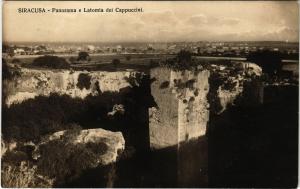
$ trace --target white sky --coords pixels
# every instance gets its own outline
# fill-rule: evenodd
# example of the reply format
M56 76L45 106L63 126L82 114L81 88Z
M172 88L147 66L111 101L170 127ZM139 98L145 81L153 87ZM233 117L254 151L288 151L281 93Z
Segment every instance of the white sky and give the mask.
M250 2L228 1L218 1L214 2L202 1L148 2L144 1L136 2L102 2L92 1L88 2L84 1L44 2L30 1L25 2L21 1L5 1L3 7L3 41L23 41L40 42L38 41L85 42L143 42L194 41L206 40L223 41L249 40L298 41L299 26L298 19L298 5L296 1L254 1ZM117 13L55 13L33 14L24 14L17 13L17 8L35 8L33 7L47 8L101 8L105 9L109 7L114 8L130 8L143 7L144 13L129 13L125 14Z

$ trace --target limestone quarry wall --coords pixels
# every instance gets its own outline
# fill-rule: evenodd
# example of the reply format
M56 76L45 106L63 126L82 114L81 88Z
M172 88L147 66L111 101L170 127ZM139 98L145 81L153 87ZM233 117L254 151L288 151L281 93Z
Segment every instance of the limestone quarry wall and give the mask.
M231 106L251 106L263 103L263 84L260 79L261 73L258 68L254 69L248 63L244 63L248 66L241 65L238 70L236 66L230 66L212 65L205 69L196 69L192 71L188 70L175 71L171 69L162 67L151 69L150 76L153 81L151 84L151 93L157 106L149 108L149 126L150 144L151 148L163 148L173 146L185 141L203 136L205 135L209 122L211 118L210 114L214 114L219 115Z
M154 68L150 70L150 83L151 95L156 105L149 108L148 118L145 114L145 119L149 119L149 133L150 147L155 148L161 148L173 146L185 141L205 135L209 120L212 114L220 114L230 106L238 104L247 104L252 105L263 102L263 84L255 77L248 77L246 72L248 68L243 68L237 73L232 71L233 67L216 66L212 66L208 69L204 69L191 71L187 70L177 71L162 67ZM97 95L103 92L119 92L126 87L139 86L141 80L147 74L134 71L120 71L116 72L98 71L47 70L43 69L33 69L21 68L17 77L13 79L3 81L3 89L5 92L5 103L9 106L14 103L19 103L25 100L33 98L37 96L48 96L52 93L57 93L61 95L68 95L72 97L84 98L89 95Z
M179 104L175 94L170 91L169 87L171 76L171 72L166 69L162 68L162 69L157 68L151 70L150 76L151 80L154 80L151 85L151 93L158 107L153 107L149 108L149 126L150 146L154 148L167 147L178 143L178 108ZM165 87L161 84L164 83L169 86Z
M4 86L6 89L6 104L10 105L14 103L19 103L27 99L33 98L40 95L47 96L51 93L57 93L63 95L67 95L74 97L84 98L89 95L96 95L101 92L117 92L124 88L131 86L129 79L134 80L138 80L143 76L141 73L133 71L120 71L116 72L98 71L89 71L53 70L44 70L21 68L19 76L12 79L14 80L4 81ZM138 82L136 81L137 86Z
M151 70L150 76L154 81L151 85L151 93L158 107L151 107L149 110L149 122L150 142L151 148L161 148L175 145L183 141L186 141L190 139L205 135L206 127L209 117L207 94L209 90L208 77L209 79L209 71L205 70L198 73L193 73L187 70L183 71L173 71L167 68L156 68Z
M193 73L190 71L184 70L186 71L179 72L171 71L171 81L170 85L172 92L176 94L178 101L178 142L184 141L201 136L205 135L206 129L206 125L208 121L209 117L209 105L207 100L207 96L209 89L209 85L208 81L209 75L209 71L205 70L198 73ZM180 81L185 84L185 88L181 88L173 81Z

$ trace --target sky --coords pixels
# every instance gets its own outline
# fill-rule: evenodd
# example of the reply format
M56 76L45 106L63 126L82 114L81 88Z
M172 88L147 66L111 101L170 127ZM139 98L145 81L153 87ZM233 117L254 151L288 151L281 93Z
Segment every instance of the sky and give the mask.
M3 40L9 42L123 42L168 42L191 41L290 41L297 42L299 39L298 3L295 1L248 1L244 2L236 1L177 1L173 2L165 1L142 1L134 2L92 1L88 2L84 1L45 2L31 1L5 1L3 7ZM143 13L80 13L44 13L40 14L18 13L17 8L48 8L55 8L138 8L143 7Z

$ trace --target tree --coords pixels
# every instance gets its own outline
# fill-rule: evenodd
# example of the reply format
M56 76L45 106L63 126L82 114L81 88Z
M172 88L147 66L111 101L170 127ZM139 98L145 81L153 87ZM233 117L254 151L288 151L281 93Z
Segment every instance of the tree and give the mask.
M131 60L131 56L129 55L127 55L126 58L127 61L130 61Z
M113 59L112 62L112 64L116 67L121 63L119 59Z
M8 52L7 52L10 57L13 57L15 55L14 50L15 49L9 48Z
M18 64L22 62L18 59L14 58L12 61L13 64Z
M20 68L16 67L9 66L6 61L6 60L2 58L2 79L14 79L12 78L20 76Z
M177 55L176 57L178 62L183 64L184 63L190 63L192 59L192 53L189 51L185 50L181 50Z
M90 57L88 53L89 52L81 51L83 52L79 52L78 55L77 61L90 61Z
M10 79L11 78L11 74L8 66L6 60L2 58L2 78L5 79Z
M189 69L192 67L192 53L189 51L185 50L181 50L181 51L177 53L176 57L172 59L167 59L166 64L170 67L176 70L180 70Z
M71 64L75 64L76 62L76 57L71 57L70 56L69 61Z
M62 57L54 56L44 55L46 56L37 57L39 58L34 59L31 65L34 66L38 67L42 67L56 69L65 69L70 68L70 64L63 58Z
M282 60L282 56L280 52L276 52L268 50L260 50L262 51L257 51L249 54L247 58L248 61L255 63L261 67L262 67L263 72L272 75L274 75L282 71L282 65L283 67L281 60Z

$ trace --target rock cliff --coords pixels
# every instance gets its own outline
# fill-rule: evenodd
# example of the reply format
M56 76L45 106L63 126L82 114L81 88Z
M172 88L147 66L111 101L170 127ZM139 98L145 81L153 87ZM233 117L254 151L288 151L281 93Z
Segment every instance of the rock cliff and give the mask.
M210 73L206 70L196 73L188 70L182 71L174 71L167 68L156 68L151 71L151 78L155 78L155 80L151 85L151 92L158 107L151 107L149 110L149 121L150 143L151 147L155 148L168 147L193 138L204 135L206 131L206 126L209 116L209 105L207 100L207 96L209 89L209 85L208 80Z
M7 92L5 101L8 106L14 103L19 103L23 101L40 95L44 96L48 96L52 93L65 94L74 97L84 98L89 95L96 95L102 92L110 91L111 92L117 92L126 87L131 87L133 83L137 85L139 80L145 75L135 71L120 71L116 72L98 71L82 71L60 70L31 69L30 69L21 68L17 77L12 80L7 80L3 82Z
M149 126L150 146L153 148L163 148L176 145L182 142L205 135L210 117L210 114L220 114L230 106L239 105L252 105L257 103L261 103L262 98L263 86L260 80L261 70L256 64L245 62L243 63L235 63L232 65L207 65L206 67L198 66L197 68L189 70L174 70L169 68L161 67L152 69L150 73L151 80L154 80L151 84L151 93L157 105L149 108Z

